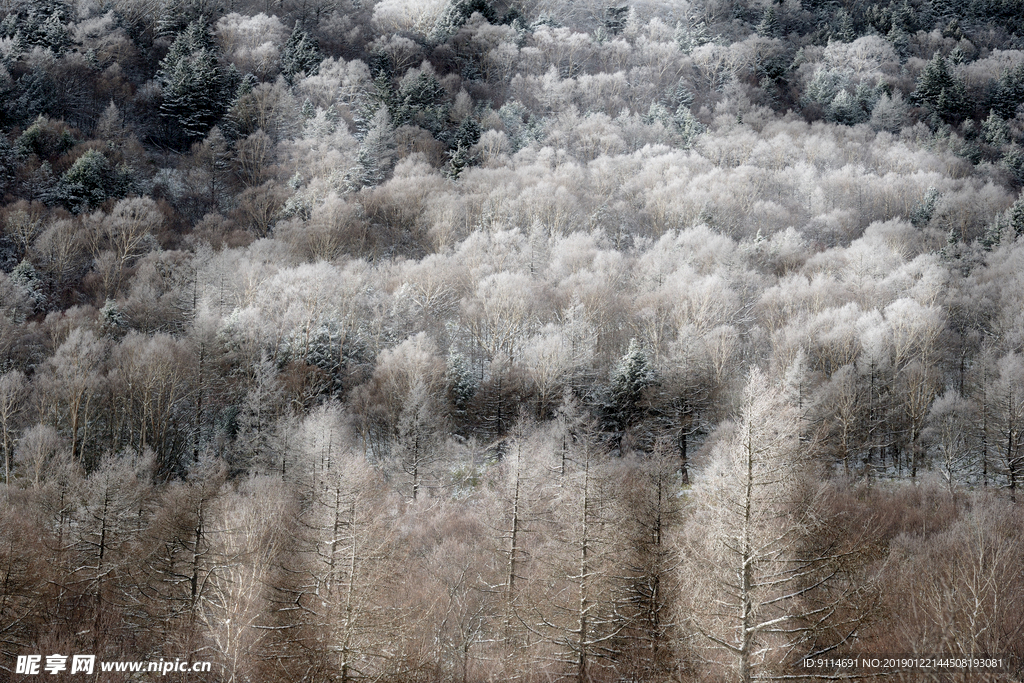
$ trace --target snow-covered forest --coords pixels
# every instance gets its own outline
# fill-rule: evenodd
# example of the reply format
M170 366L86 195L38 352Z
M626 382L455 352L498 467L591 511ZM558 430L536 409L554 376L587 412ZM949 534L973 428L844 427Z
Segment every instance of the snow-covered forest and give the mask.
M214 672L163 678L238 683L568 681L583 683L855 678L875 672L802 667L801 658L891 654L1002 655L1006 669L970 680L1020 681L1024 651L1024 29L1022 0L686 0L621 4L575 0L0 0L0 681L35 680L14 671L17 655L94 654L99 660L210 660ZM933 680L919 671L888 670L885 680Z

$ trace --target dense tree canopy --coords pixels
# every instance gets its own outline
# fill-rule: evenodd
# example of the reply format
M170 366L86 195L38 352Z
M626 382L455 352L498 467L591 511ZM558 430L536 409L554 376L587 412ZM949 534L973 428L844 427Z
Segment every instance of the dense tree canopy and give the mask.
M1007 0L776 3L429 0L311 0L221 5L200 0L21 0L0 5L0 681L20 655L92 651L109 660L212 660L221 681L719 681L791 676L803 656L880 653L1001 654L1016 659L992 680L1021 678L1023 593L1020 495L1024 480L1024 11Z

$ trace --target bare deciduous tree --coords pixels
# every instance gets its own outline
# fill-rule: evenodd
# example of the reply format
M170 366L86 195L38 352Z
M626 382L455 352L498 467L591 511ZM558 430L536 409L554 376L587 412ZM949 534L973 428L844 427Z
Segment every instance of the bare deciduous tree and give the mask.
M730 669L744 683L769 675L795 656L831 651L850 638L857 626L842 627L847 616L841 608L850 586L845 585L840 552L829 546L820 548L809 542L819 530L801 469L807 467L806 445L800 445L798 416L781 389L755 368L750 374L738 422L723 427L706 480L695 491L699 503L689 521L683 563L689 595L689 624L707 648L707 660Z

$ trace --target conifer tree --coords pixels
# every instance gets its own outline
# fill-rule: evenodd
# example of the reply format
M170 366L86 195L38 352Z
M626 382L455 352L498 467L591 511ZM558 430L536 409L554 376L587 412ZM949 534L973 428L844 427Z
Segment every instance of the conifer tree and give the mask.
M172 135L190 141L201 139L221 117L225 111L236 85L232 80L229 72L221 63L219 50L212 38L209 30L203 19L191 22L186 29L178 34L167 55L161 62L157 77L162 89L161 114L178 128Z
M991 106L993 111L1004 119L1011 119L1015 116L1017 108L1024 102L1024 64L1020 64L1013 70L1003 71L997 82L996 88L992 96Z
M689 54L695 49L712 42L713 38L709 33L705 22L691 17L677 23L674 35L674 39L684 53Z
M448 174L453 180L457 180L465 168L471 163L471 159L467 149L461 142L458 146L449 153L449 163Z
M912 103L927 108L943 119L959 120L966 114L967 104L964 84L950 72L948 62L941 53L936 52L933 58L927 65L918 80L914 91L910 97Z
M611 379L610 394L608 406L609 422L617 434L620 440L625 432L643 420L646 410L644 403L645 390L656 382L654 370L646 353L636 339L632 339L626 353L620 360L613 372Z
M1024 234L1024 194L1007 210L1006 215L1008 226L1013 232L1014 237L1019 237Z
M767 38L776 38L781 37L782 29L775 9L772 5L765 9L761 20L756 29L758 34Z
M838 27L835 32L835 37L842 42L847 43L853 42L857 38L852 16L847 10L840 10L837 15L838 21Z
M348 181L351 187L355 188L378 185L386 179L394 163L394 129L386 106L380 106L372 118L357 155L358 166L349 172Z
M300 22L296 22L292 33L281 54L281 68L286 80L291 83L297 74L316 75L324 56L320 49L318 41L303 29Z
M448 398L457 415L465 415L468 406L477 391L477 383L467 359L460 353L453 350L448 356L445 380L448 387Z
M486 0L450 0L436 21L430 36L431 39L437 42L442 42L459 30L474 13L480 13L484 18L493 23L497 22L497 16Z
M55 198L74 213L95 207L110 198L120 198L128 194L132 188L131 172L126 166L114 167L102 152L95 150L88 150L61 176L55 191Z

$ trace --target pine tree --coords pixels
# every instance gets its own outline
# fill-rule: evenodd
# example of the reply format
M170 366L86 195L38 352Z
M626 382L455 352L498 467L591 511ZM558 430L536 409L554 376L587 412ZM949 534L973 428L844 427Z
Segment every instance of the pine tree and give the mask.
M478 143L482 133L480 125L473 117L467 116L461 121L459 126L455 130L450 133L450 146L454 148L460 146L464 147L467 149Z
M43 34L43 41L54 53L59 54L63 53L71 45L72 41L67 29L61 18L60 13L54 13L45 21L42 28Z
M293 82L295 76L302 72L308 75L316 75L324 56L320 49L318 41L303 29L300 22L296 22L292 33L281 54L281 62L282 72L289 83Z
M604 27L613 35L619 35L626 26L629 9L628 5L621 7L607 7L605 10Z
M707 29L707 24L702 21L690 18L677 23L674 38L679 47L685 54L689 54L695 49L709 43L713 40Z
M126 196L132 190L132 173L126 166L114 167L104 155L96 150L88 150L62 175L56 187L55 198L70 210L75 213L97 206L109 198L118 198Z
M946 58L937 52L927 65L918 80L914 91L910 97L911 102L918 106L925 107L944 119L958 120L963 117L967 109L966 91L963 83L951 74Z
M762 18L756 29L757 33L762 36L768 38L777 38L782 36L782 29L774 6L768 6L764 11Z
M867 113L856 98L848 91L844 89L839 91L833 99L829 106L827 114L829 120L845 125L852 125L863 122L867 119Z
M838 27L835 32L835 37L843 43L849 43L854 41L857 37L852 17L848 11L844 10L840 10L838 14Z
M1024 102L1024 64L1020 64L1012 71L1006 70L1001 73L991 100L991 109L1004 119L1011 119L1015 116L1017 108Z
M348 173L348 184L353 188L378 185L386 179L394 162L394 131L387 107L380 106L372 118L357 155L358 166Z
M607 409L610 426L617 434L617 440L621 441L624 434L642 421L646 414L645 395L647 388L655 384L656 380L654 370L646 353L636 339L632 339L626 353L620 360L613 372L611 378L610 395Z
M449 163L448 174L453 180L457 180L465 168L471 164L471 158L468 151L464 145L460 143L449 153Z
M191 22L185 30L178 34L167 55L161 62L157 77L162 89L163 100L160 107L163 116L178 127L177 134L189 141L201 139L221 117L225 111L236 85L230 77L230 73L221 63L219 51L204 21L200 20Z
M933 187L929 187L921 201L914 209L910 217L911 223L916 227L924 227L931 219L934 213L940 194L937 189Z
M891 13L891 22L892 26L891 31L911 35L917 31L916 12L914 7L910 5L908 1L904 0L904 2L898 6L893 7Z
M32 263L26 260L22 260L10 273L9 277L11 282L23 291L36 310L41 310L44 306L47 298L43 288L43 283Z
M436 42L443 42L458 31L474 13L480 13L488 22L497 23L497 15L486 0L450 0L437 19L430 35L430 39Z
M986 143L995 147L1002 147L1010 142L1010 129L1006 122L993 108L986 119L982 123L982 137Z
M392 107L389 111L396 126L412 121L439 136L448 121L448 106L446 102L446 92L435 77L422 72L418 77L403 83L401 90L389 100L386 94L381 101Z
M1013 232L1015 238L1024 235L1024 195L1022 195L1006 212L1008 226Z
M1002 157L1001 161L1003 165L1016 179L1018 183L1024 184L1024 149L1015 143L1007 147Z
M15 172L17 157L16 153L4 135L0 135L0 196L4 195L9 187L12 186L16 177Z
M457 414L464 415L470 402L476 393L477 383L469 363L465 357L456 351L452 351L448 356L445 380L448 387L448 397L451 404Z
M992 249L1000 244L1005 227L1001 216L997 216L988 227L982 236L979 241L982 248L985 252L991 251Z

